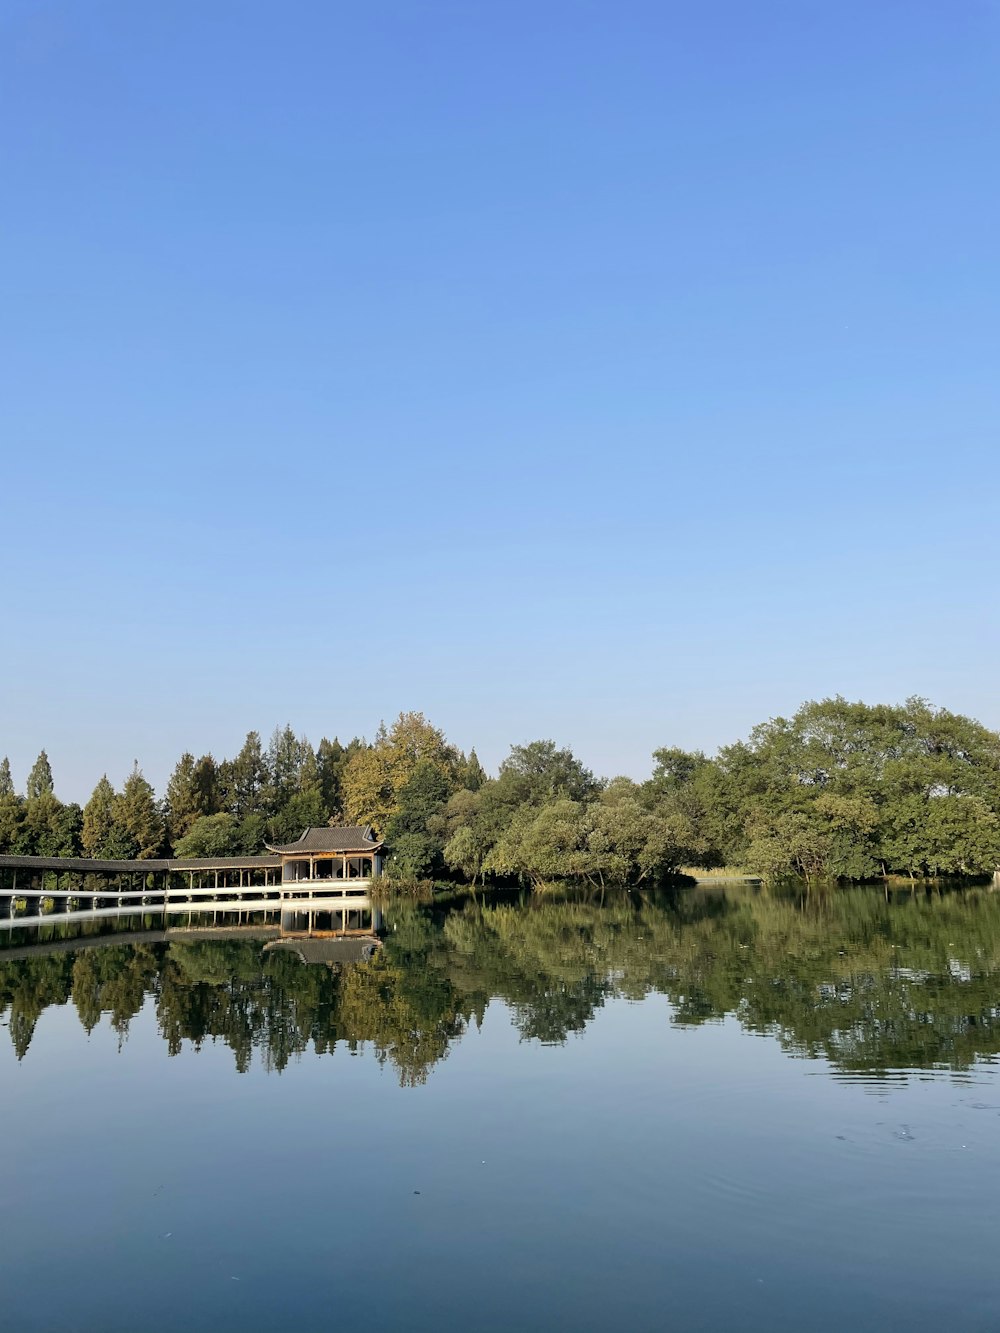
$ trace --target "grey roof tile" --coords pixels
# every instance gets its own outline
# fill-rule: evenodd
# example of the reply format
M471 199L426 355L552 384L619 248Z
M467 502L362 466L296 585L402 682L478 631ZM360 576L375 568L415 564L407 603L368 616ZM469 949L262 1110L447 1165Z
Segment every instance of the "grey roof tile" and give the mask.
M343 826L339 827L312 827L305 829L300 838L291 843L280 845L269 845L271 851L283 854L304 853L342 853L374 851L381 846L381 841L373 838L371 826Z

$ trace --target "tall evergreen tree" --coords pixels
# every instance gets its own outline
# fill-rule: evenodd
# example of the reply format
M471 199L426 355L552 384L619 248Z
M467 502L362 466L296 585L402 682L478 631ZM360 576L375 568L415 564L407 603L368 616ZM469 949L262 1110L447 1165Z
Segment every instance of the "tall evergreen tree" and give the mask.
M18 845L21 823L23 815L23 800L17 795L11 775L9 760L5 757L0 768L0 853L9 853Z
M274 813L280 813L294 795L300 791L302 770L307 754L311 754L311 747L305 738L297 738L290 725L286 724L284 728L275 728L269 743L267 758L272 790L271 802Z
M271 841L280 843L294 839L307 827L325 825L329 816L329 808L326 804L323 796L318 759L308 742L302 737L297 743L301 759L297 780L297 788L268 822L268 834Z
M220 811L221 785L219 767L211 754L204 755L196 761L191 753L185 752L175 767L167 786L165 809L168 840L172 847L184 837L199 818L213 815Z
M4 797L0 797L0 853L6 854L13 852L18 845L23 814L23 801L15 793Z
M191 752L185 752L178 761L168 782L166 790L165 809L168 840L173 847L189 830L201 813L198 803L194 780L195 760Z
M94 858L112 858L131 855L132 849L119 824L118 817L118 798L112 785L105 773L96 785L83 811L83 820L81 838L82 848L86 856Z
M250 730L238 755L223 766L225 793L222 802L223 807L237 819L242 820L251 815L265 815L268 811L267 790L270 784L270 776L259 733Z
M194 765L192 779L194 798L199 816L211 816L221 810L219 768L213 755L209 753L200 757Z
M316 754L309 743L303 738L300 742L302 749L302 756L298 780L298 792L302 793L315 791L322 796L322 790L318 760Z
M29 774L26 790L26 797L30 799L53 794L54 790L54 785L51 767L46 751L42 749Z
M340 790L340 779L346 752L337 737L331 742L324 736L317 747L316 755L320 787L324 803L331 815L339 813L341 803Z
M458 777L460 787L474 792L479 791L488 778L473 747L467 758L463 758L459 764Z
M155 857L160 851L164 834L163 824L152 787L145 778L136 762L132 771L125 783L118 803L120 820L135 844L137 857L144 859Z

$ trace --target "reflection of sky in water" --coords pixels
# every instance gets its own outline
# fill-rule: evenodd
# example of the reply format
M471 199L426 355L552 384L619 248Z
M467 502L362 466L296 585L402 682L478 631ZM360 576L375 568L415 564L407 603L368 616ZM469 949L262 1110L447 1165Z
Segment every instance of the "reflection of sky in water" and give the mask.
M39 1021L27 1059L2 1058L6 1159L0 1257L11 1328L332 1328L334 1315L386 1329L631 1328L870 1329L990 1326L1000 1314L992 1273L996 1174L1000 1164L1000 1096L993 1069L979 1068L975 1085L949 1077L835 1080L824 1062L788 1058L774 1039L746 1033L736 1019L677 1027L666 999L611 1000L561 1046L523 1040L499 1001L454 1044L423 1086L401 1088L392 1069L346 1049L295 1057L279 1078L256 1064L242 1076L221 1041L168 1059L151 1000L133 1022L123 1048L105 1021L87 1038L71 1005L49 1008Z

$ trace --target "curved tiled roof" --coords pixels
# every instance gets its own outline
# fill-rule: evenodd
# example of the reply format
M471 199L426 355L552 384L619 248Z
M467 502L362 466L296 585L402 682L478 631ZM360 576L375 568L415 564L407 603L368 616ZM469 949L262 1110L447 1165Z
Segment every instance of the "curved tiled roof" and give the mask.
M120 859L77 857L46 857L0 854L0 869L23 869L41 871L72 872L114 874L139 872L145 874L169 871L244 869L272 868L280 866L280 858L274 854L260 855L176 858Z
M371 826L311 827L305 829L299 839L289 844L279 845L266 844L272 852L289 855L297 853L316 854L372 852L381 847L381 840L373 838Z

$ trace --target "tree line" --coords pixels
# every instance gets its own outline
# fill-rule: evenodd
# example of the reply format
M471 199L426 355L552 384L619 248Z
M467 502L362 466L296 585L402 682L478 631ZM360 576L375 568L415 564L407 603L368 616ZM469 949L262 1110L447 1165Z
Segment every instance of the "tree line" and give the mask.
M315 747L287 726L275 730L266 747L255 731L232 760L182 754L159 800L137 764L119 790L103 775L84 807L58 801L44 750L30 772L24 793L16 792L7 760L0 763L0 852L56 856L124 857L241 855L296 838L305 826L332 823L370 824L387 843L389 875L401 879L456 879L477 884L572 882L606 885L652 884L686 869L732 867L773 880L788 875L855 880L898 874L912 877L993 873L1000 864L1000 735L974 720L911 698L901 705L868 705L837 698L803 704L791 718L772 718L714 756L672 747L655 749L650 779L599 779L569 750L544 739L514 746L492 777L420 713L403 713L371 741L324 739Z

